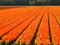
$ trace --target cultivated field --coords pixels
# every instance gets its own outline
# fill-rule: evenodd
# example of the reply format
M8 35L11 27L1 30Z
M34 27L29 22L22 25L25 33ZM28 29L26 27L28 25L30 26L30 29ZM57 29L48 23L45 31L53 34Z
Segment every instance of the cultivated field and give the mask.
M1 6L0 9L0 45L21 45L19 44L24 45L26 44L35 45L33 44L37 45L35 44L40 45L51 45L49 44L54 45L60 45L60 6L22 6L18 7L20 6L15 7L14 5L14 7L10 6L12 7L9 7L5 6L7 7Z

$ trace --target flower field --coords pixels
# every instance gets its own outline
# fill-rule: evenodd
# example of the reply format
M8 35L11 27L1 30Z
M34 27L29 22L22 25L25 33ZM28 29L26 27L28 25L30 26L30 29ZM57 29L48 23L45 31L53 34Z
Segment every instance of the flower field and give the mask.
M23 7L20 6L18 7L0 7L0 45L60 45L60 6L24 6L26 7L22 6Z

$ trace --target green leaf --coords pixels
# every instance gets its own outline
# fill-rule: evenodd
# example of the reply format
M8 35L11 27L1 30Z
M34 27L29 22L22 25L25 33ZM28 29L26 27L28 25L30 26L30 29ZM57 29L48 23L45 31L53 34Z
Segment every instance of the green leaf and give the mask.
M24 42L20 45L26 45L26 42Z
M5 43L1 42L0 41L0 45L3 45Z
M11 41L7 42L5 42L5 45L9 45L13 42Z
M14 45L21 45L19 43L15 43Z

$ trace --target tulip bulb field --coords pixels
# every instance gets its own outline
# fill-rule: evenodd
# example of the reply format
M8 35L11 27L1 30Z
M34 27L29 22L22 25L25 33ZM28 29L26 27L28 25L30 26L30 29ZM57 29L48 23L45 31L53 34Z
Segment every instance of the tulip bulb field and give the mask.
M18 6L16 7L0 7L0 45L60 45L60 6Z

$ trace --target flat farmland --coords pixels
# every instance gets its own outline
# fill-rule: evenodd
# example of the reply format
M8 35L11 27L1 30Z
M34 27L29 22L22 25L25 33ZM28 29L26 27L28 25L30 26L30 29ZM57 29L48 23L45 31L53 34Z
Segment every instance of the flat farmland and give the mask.
M10 6L1 6L0 9L0 45L21 45L19 44L23 45L27 44L26 45L28 44L33 45L37 45L35 44L40 45L60 45L60 6L12 6L14 7Z

